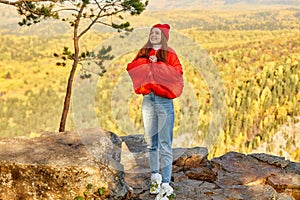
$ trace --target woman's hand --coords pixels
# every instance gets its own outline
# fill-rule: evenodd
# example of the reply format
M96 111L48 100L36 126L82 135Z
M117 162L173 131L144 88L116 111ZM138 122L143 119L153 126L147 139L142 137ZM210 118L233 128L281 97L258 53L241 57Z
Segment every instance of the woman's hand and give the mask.
M150 62L155 63L153 62L157 62L157 59L156 55L151 55L153 56L149 56L149 58Z

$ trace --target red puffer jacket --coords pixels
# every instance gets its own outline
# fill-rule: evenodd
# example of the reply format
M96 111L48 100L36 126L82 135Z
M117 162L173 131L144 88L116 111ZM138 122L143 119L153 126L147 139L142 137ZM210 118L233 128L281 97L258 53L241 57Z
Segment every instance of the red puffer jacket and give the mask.
M127 65L127 70L132 80L135 92L135 93L144 95L148 94L152 92L157 95L162 97L172 99L180 96L182 92L184 84L183 81L183 73L181 64L174 50L168 47L168 54L166 58L166 63L159 61L154 63L150 63L149 58L135 58L132 62ZM156 51L153 49L149 52L149 56L155 55Z

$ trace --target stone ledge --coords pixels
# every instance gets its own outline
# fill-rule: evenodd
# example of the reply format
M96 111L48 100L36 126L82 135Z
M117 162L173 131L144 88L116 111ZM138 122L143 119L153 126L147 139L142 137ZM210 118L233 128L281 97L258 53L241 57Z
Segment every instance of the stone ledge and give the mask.
M95 188L105 187L106 191L102 199L114 199L119 200L124 199L143 200L154 199L155 196L149 194L150 173L145 142L142 135L134 135L119 137L112 133L97 129L90 129L77 132L55 133L44 133L40 138L18 138L0 139L0 199L19 200L53 200L72 200L76 196L83 193L86 189L87 184L92 183ZM225 200L229 199L268 200L274 198L280 200L293 200L300 199L300 163L287 161L283 158L266 154L256 154L246 155L236 152L229 152L222 156L208 160L207 148L199 147L193 148L173 148L173 171L171 184L176 191L177 199L198 200Z
M173 148L173 167L172 180L171 184L174 188L177 195L177 199L194 200L227 200L231 199L260 200L268 200L272 199L285 200L296 200L300 199L299 193L300 185L299 181L300 163L291 162L281 157L265 154L256 154L246 155L236 152L229 152L222 156L208 160L208 156L207 149L202 147L197 147L193 148ZM155 196L149 194L149 179L150 175L145 143L142 142L140 134L135 136L122 137L123 142L122 151L126 152L123 161L121 158L121 163L124 163L125 171L125 181L133 188L135 200L143 200L154 199ZM131 149L135 149L132 154L127 146L129 138L130 140ZM286 173L291 174L287 178Z
M76 132L54 133L44 133L41 137L35 138L9 138L0 140L0 199L7 199L11 200L24 199L26 200L37 199L73 200L77 195L82 195L89 183L93 184L96 189L103 187L106 189L106 195L108 199L123 199L127 194L129 188L124 179L124 173L123 166L119 163L121 150L121 140L115 134L98 129L89 129L80 133Z

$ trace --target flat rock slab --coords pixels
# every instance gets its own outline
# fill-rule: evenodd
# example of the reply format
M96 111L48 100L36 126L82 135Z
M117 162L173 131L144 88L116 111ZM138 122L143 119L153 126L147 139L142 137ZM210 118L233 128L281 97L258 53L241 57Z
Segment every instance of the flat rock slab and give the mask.
M291 162L287 160L286 161L284 157L274 156L275 155L270 155L263 153L259 154L258 153L254 154L251 154L249 155L259 160L267 163L271 165L274 165L278 167L284 168Z
M251 185L256 184L256 181L265 182L268 177L276 174L280 172L281 168L271 165L266 162L260 161L256 159L251 156L247 156L243 154L235 152L230 152L220 157L212 159L212 161L216 167L218 171L218 176L216 182L217 184L225 187L231 185Z
M115 134L98 129L90 129L80 133L76 132L56 133L44 133L41 137L35 138L16 138L0 139L0 199L10 200L19 199L73 199L78 195L82 195L89 183L93 185L94 189L104 187L107 198L120 199L127 195L128 187L124 179L124 172L122 167L119 162L120 159L121 141Z

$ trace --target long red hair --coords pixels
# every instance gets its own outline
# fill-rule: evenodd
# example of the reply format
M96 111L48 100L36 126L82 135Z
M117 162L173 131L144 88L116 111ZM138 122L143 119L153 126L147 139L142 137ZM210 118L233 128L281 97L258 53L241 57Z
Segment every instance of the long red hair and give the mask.
M167 40L164 34L162 32L161 34L161 42L162 46L161 49L158 50L156 54L157 58L157 61L161 61L166 63L166 58L168 54L168 45ZM152 45L149 38L147 42L141 49L140 49L136 57L136 59L141 58L149 58L149 52L150 52L152 48Z

